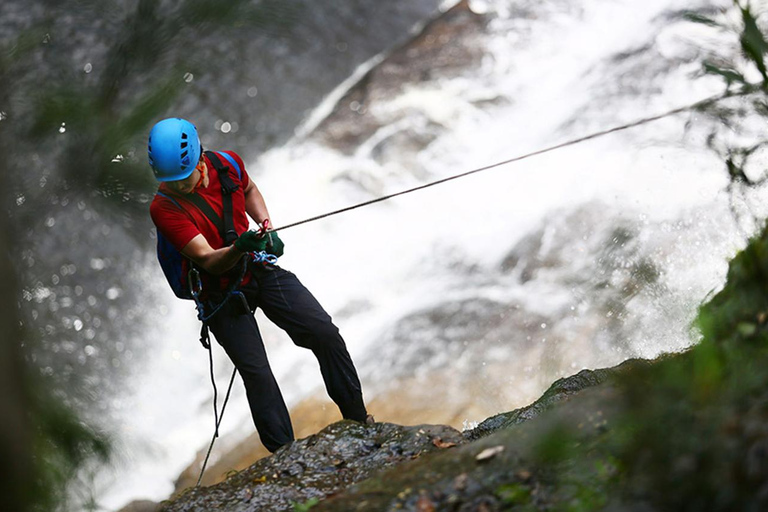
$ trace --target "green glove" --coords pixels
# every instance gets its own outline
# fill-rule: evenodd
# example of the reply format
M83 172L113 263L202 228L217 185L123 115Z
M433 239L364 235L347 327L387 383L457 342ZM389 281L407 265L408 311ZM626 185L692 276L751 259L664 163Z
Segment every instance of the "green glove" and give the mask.
M277 257L281 257L284 252L284 244L276 232L269 232L265 238L267 239L266 252Z
M241 235L234 243L235 247L242 252L260 252L266 250L268 242L268 237L263 236L262 237L258 231L247 231Z

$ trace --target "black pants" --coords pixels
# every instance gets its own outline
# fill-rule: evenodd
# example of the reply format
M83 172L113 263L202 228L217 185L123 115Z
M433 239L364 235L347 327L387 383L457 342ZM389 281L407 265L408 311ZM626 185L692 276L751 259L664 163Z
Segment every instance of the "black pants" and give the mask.
M338 329L318 302L292 273L278 267L256 265L253 270L253 280L242 288L252 311L260 307L271 321L287 332L296 345L312 350L318 360L328 394L339 407L343 418L364 421L367 414L363 401L360 382L353 363ZM211 331L232 360L243 380L254 423L264 446L272 452L295 439L288 411L277 383L270 368L262 338L253 315L234 296L209 322Z

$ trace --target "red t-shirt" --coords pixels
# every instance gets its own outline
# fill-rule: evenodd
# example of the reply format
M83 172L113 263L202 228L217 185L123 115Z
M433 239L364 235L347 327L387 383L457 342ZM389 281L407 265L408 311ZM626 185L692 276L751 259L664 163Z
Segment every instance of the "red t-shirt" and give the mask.
M180 252L197 234L202 234L213 249L219 249L225 245L216 225L190 201L181 194L172 191L162 182L150 206L150 215L158 231ZM220 158L222 164L229 167L229 176L239 187L232 195L234 228L239 235L248 230L249 222L246 214L244 192L250 181L242 159L233 151L223 151L237 162L241 170L240 176L224 156ZM219 216L223 217L223 210L221 186L217 171L206 155L205 159L208 169L209 185L205 188L198 188L194 191L205 200ZM239 274L240 265L220 277L216 283L213 276L203 276L203 293L212 289L224 290L234 274Z

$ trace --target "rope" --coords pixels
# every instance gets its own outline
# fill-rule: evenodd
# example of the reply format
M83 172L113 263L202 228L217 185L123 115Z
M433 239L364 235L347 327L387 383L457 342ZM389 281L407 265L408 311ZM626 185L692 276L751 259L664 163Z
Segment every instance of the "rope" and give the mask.
M462 173L454 175L395 193L387 195L336 210L273 229L271 231L279 231L305 224L384 201L474 174L523 160L614 133L626 130L685 112L699 109L735 95L742 95L751 92L747 87L744 92L734 93L728 91L724 93L712 96L688 105L676 108L663 113L597 132L529 153Z
M220 418L218 414L217 399L218 401L217 387L216 385L214 372L213 353L212 348L209 341L208 346L210 375L213 388L213 404L215 425L214 438L218 436L218 429L220 422Z
M213 435L197 481L195 487L199 487L200 485L216 439L218 436L218 430L227 404L229 399L237 370L238 369L234 368L231 377L221 412L216 422L215 431ZM214 410L215 406L215 397L214 400ZM214 391L215 389L215 382L214 384Z
M210 341L210 334L207 322L226 305L230 298L237 295L247 304L245 297L242 292L235 290L243 280L248 267L248 259L244 258L240 275L238 280L232 282L223 300L206 316L205 307L199 297L202 290L202 284L199 273L196 269L192 268L188 277L192 294L198 313L198 318L202 323L200 342L209 353L209 363L210 375L213 388L213 403L215 426L214 432L195 487L199 487L216 439L219 435L219 428L226 408L237 371L236 366L233 370L220 414L217 407L218 395L214 372L213 351ZM254 254L253 260L260 263L270 262L265 252Z

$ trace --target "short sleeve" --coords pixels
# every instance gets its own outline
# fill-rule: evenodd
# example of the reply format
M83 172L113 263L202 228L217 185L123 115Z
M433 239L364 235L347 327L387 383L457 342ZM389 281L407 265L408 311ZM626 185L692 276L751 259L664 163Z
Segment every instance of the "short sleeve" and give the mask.
M199 229L184 211L170 200L161 196L156 196L150 207L150 215L159 233L163 235L180 253L184 247L196 236L200 233Z

